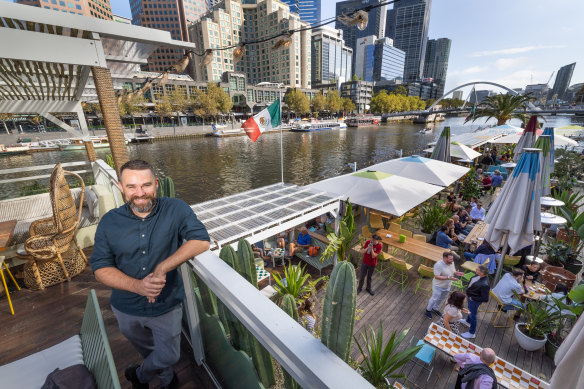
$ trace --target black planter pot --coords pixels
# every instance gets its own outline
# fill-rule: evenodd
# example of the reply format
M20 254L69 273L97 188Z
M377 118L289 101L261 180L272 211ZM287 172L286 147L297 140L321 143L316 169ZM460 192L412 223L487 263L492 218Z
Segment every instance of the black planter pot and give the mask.
M565 269L576 275L580 273L582 269L584 264L579 260L575 259L570 262L565 264Z
M554 341L553 341L548 338L548 339L545 345L545 349L546 355L547 355L553 360L559 347L559 345L556 345Z

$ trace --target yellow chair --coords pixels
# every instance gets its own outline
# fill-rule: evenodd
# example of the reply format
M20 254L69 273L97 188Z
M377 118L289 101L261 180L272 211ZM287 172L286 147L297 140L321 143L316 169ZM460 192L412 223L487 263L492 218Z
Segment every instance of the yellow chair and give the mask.
M476 273L477 268L478 268L481 264L470 261L466 261L460 266L463 268L474 273ZM490 261L491 260L487 258L485 262L481 265L484 265L486 266Z
M362 234L365 239L370 239L372 238L372 234L369 228L369 226L365 225L363 226L362 227Z
M378 264L375 269L379 274L382 277L383 273L390 269L389 268L388 266L387 266L392 259L394 259L394 257L390 254L383 251L377 256Z
M434 276L433 268L420 264L418 268L419 277L418 280L414 293L416 294L418 289L431 292L432 290L432 280ZM421 288L421 283L424 277L426 277L430 279L430 287L429 289Z
M14 311L6 281L5 279L3 270L5 269L18 290L20 290L20 288L14 277L10 271L8 266L4 263L5 259L5 257L4 256L0 256L0 274L2 281L2 282L6 295L9 305L11 313L13 316L15 314Z
M382 219L380 215L372 213L370 213L370 227L376 229L384 229L385 227Z
M414 234L413 237L413 239L424 242L426 242L426 236L424 235L418 234Z
M412 269L413 266L400 259L395 258L390 261L390 264L393 269L391 273L388 282L388 286L392 281L400 285L401 285L402 293L407 285L408 277L408 271Z
M401 229L400 233L404 235L409 238L413 238L413 232L406 229Z
M392 222L390 222L389 231L392 232L397 233L397 234L401 233L401 228L400 224Z
M495 315L492 322L493 327L498 328L507 328L512 327L514 320L513 320L514 310L503 311L503 306L505 305L491 290L490 295L497 304L497 310L495 311ZM506 316L508 320L506 320L506 325L495 325L502 312L504 316ZM511 312L513 313L511 317L507 312Z
M521 258L521 256L516 256L506 255L504 259L503 264L504 269L507 268L507 270L512 271L513 268L520 262Z

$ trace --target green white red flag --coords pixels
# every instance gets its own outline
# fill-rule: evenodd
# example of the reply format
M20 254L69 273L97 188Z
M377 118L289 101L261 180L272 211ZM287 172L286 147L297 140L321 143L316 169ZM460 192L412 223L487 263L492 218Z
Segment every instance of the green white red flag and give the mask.
M243 123L242 128L254 143L260 135L265 131L276 127L281 124L280 102L279 98L269 106L256 115L250 118Z

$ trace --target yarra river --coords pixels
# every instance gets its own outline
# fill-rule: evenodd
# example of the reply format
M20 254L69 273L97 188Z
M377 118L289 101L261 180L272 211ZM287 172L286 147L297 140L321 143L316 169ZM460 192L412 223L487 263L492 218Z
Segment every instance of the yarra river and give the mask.
M263 134L254 144L245 136L221 138L210 137L162 141L149 144L128 145L130 158L142 158L152 163L160 174L172 177L178 197L192 204L279 182L281 177L280 162L280 134ZM418 133L425 126L408 123L394 123L372 127L351 128L344 130L327 130L308 133L283 132L284 163L284 179L286 183L303 185L351 171L347 163L356 162L359 169L390 159L398 157L401 149L404 156L420 153L431 142L435 141L444 126L450 126L453 135L471 131L485 125L483 119L471 124L464 125L464 118L459 117L437 123L432 132L425 134ZM85 151L68 151L27 154L0 158L0 169L51 164L59 162L81 161L86 160ZM0 199L19 196L22 186L32 184L28 183L4 184L0 189ZM578 122L572 116L547 117L544 126L556 127ZM109 150L97 149L98 157L104 159Z

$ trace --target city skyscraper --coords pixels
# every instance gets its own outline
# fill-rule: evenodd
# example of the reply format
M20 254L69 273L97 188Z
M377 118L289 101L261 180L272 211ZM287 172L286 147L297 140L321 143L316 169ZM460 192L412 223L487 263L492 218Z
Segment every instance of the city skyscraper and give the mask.
M113 16L109 0L84 0L66 1L30 0L17 0L16 2L20 4L45 8L66 13L89 16L101 19L109 20L113 20Z
M317 87L318 85L329 84L334 80L338 85L351 79L352 73L352 61L353 53L352 49L346 46L342 37L342 31L330 27L324 26L312 32L311 62L312 66L311 78L313 87Z
M451 40L447 38L442 38L438 39L430 39L427 43L426 51L423 74L423 78L430 78L434 79L434 82L440 86L438 92L441 97L444 92L448 66L449 55L451 44Z
M406 52L406 58L404 74L404 81L409 82L421 79L423 71L426 52L431 5L431 0L402 0L393 4L393 8L387 12L387 36L394 40L394 46Z
M207 0L130 0L130 7L132 14L132 24L155 29L169 31L173 39L178 40L189 41L187 25L194 22L200 18L200 16L207 12L208 6ZM143 66L143 70L158 72L164 71L177 62L183 57L183 51L165 48L156 50L148 59L148 65Z
M290 6L290 11L292 12L299 13L301 21L311 24L319 23L321 19L321 0L280 0Z
M393 46L393 43L390 38L385 37L377 40L374 44L372 77L372 81L378 82L381 81L395 81L402 80L405 63L405 52ZM367 58L367 63L369 63L370 57ZM366 77L365 81L369 81Z
M568 90L576 63L572 63L561 67L557 73L553 88L551 92L549 97L553 99L555 95L555 98L561 100L566 100L566 91Z
M360 30L354 26L348 26L336 20L335 28L342 30L344 39L347 46L352 48L355 54L357 47L357 40L364 37L374 35L377 37L386 37L385 33L387 10L387 6L386 5L372 9L368 14L368 25L364 30ZM336 16L347 15L359 9L372 5L384 2L384 0L349 0L347 1L341 1L336 3ZM353 65L355 65L356 57L354 54Z

